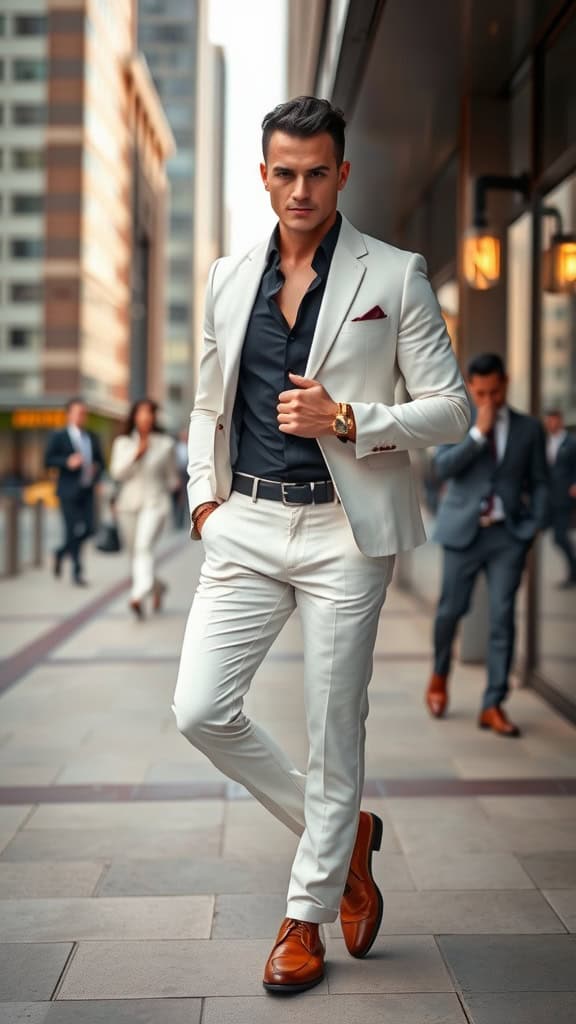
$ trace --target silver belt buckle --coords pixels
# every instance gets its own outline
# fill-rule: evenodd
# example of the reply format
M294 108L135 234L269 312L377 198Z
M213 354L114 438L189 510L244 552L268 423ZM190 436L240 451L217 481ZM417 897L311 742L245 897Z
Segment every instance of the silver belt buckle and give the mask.
M296 483L291 483L281 482L281 487L282 503L287 507L301 507L310 503L309 502L297 501L288 501L286 497L286 488L301 486L305 486L304 484L300 485ZM311 488L312 496L312 503L314 503L314 483L307 484Z

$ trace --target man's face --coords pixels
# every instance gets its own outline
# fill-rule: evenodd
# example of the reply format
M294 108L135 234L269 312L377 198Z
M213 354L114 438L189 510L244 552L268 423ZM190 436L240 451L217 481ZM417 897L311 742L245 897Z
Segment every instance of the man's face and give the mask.
M563 426L563 417L555 413L545 416L545 427L547 432L551 434L555 434L562 430Z
M488 405L495 409L499 409L505 404L506 400L508 385L508 378L497 373L491 373L493 374L481 375L476 374L468 379L468 388L475 406L479 407Z
M87 407L82 403L75 403L69 408L68 419L69 423L81 429L85 428L87 417Z
M333 138L326 132L307 138L298 138L276 130L269 141L266 165L261 163L260 168L263 181L270 194L271 204L282 225L291 231L312 232L332 216L336 212L338 192L345 187L351 165L346 161L337 166Z

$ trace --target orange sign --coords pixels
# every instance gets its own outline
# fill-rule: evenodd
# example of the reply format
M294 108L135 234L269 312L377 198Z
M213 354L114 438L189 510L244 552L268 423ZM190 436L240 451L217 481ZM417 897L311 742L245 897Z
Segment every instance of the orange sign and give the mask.
M17 430L34 429L57 429L65 426L67 421L66 412L62 409L44 409L22 408L12 410L11 423L12 427Z

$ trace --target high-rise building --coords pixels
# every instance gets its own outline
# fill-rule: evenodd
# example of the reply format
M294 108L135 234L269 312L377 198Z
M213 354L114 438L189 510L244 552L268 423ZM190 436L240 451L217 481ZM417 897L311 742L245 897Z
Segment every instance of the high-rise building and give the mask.
M193 362L194 313L193 306L193 260L195 155L194 150L197 64L197 0L139 0L139 45L145 56L177 144L177 151L167 165L170 188L170 213L167 242L166 281L165 361L164 370L166 384L165 409L167 421L175 429L186 427L193 398L194 381Z
M173 138L144 60L136 53L136 0L0 0L0 162L3 166L1 200L3 214L0 241L0 477L12 472L31 478L42 472L43 429L55 424L69 395L81 394L88 403L94 425L111 434L135 397L148 393L163 401L163 317L164 243L167 189L164 163L173 149Z

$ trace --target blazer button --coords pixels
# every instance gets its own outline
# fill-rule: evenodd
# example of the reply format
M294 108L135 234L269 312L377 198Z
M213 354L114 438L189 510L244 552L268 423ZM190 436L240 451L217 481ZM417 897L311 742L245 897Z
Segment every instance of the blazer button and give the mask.
M222 430L224 429L223 424L218 424L218 430Z
M377 447L373 447L372 451L375 453L379 451L380 449Z

